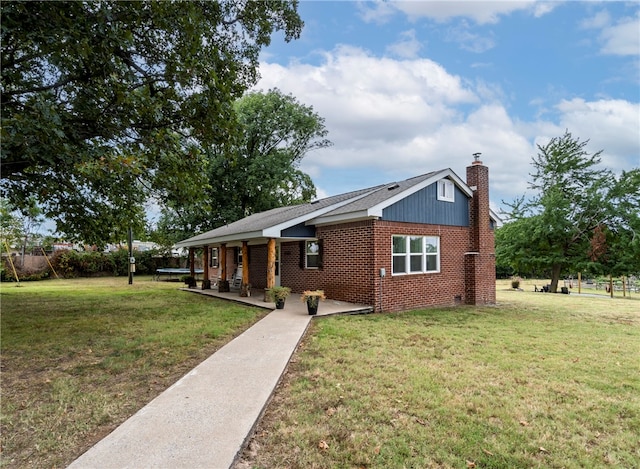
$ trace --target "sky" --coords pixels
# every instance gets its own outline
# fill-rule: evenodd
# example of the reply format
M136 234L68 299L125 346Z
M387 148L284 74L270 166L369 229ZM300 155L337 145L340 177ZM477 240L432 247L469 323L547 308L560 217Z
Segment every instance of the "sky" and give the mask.
M301 0L298 11L305 24L300 38L287 44L279 33L261 54L259 90L277 88L314 109L325 121L333 146L306 154L299 168L312 176L319 198L407 178L449 167L464 180L475 152L489 169L491 206L498 212L517 197L533 195L529 188L532 159L551 138L562 136L567 129L574 138L589 142L586 148L590 154L603 149L601 166L617 173L640 167L640 2L549 1L309 1Z

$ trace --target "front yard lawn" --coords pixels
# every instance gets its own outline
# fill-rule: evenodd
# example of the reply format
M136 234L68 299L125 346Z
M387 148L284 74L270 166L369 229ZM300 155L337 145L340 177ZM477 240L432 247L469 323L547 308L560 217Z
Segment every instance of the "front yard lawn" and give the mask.
M238 468L474 468L527 468L637 467L640 456L640 299L616 299L533 293L533 283L523 291L508 291L499 285L497 307L468 307L424 310L393 314L322 318L315 321L299 349Z
M2 285L1 350L2 375L1 452L2 467L64 467L178 379L264 315L267 311L177 290L178 283L152 282L150 277L136 278L133 285L128 285L126 277L62 280Z

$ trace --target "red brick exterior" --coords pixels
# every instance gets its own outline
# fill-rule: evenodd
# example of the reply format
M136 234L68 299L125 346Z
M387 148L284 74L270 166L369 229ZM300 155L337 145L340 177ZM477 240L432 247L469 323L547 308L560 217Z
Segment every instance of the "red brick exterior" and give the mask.
M369 220L355 223L318 227L316 236L323 241L323 269L300 269L301 250L297 242L282 244L282 272L281 283L291 287L295 293L307 289L323 289L329 298L344 301L375 306L376 311L397 311L428 306L451 306L465 301L464 259L469 247L469 229L464 227L442 226ZM392 238L394 234L440 237L440 273L392 275ZM386 277L380 278L380 268L386 268Z
M495 269L494 234L490 226L489 207L488 169L480 163L467 167L467 185L475 190L469 206L470 222L468 227L395 222L371 219L362 221L316 227L316 237L322 244L322 267L317 269L303 269L304 241L283 241L280 245L280 283L298 293L308 289L322 289L330 299L374 306L375 311L396 311L435 306L451 306L459 304L495 304ZM440 271L435 273L392 275L392 235L438 236L440 240ZM266 288L267 246L249 244L249 258L243 262L248 268L252 287L258 289ZM236 267L232 249L227 249L227 271L229 280ZM380 268L386 269L386 277L380 277Z
M495 304L496 298L495 286L496 282L495 273L495 242L494 233L490 225L489 206L489 169L479 161L475 161L471 166L467 167L467 185L475 189L473 197L470 201L470 249L465 261L466 267L465 273L466 281L466 296L465 303L470 304Z

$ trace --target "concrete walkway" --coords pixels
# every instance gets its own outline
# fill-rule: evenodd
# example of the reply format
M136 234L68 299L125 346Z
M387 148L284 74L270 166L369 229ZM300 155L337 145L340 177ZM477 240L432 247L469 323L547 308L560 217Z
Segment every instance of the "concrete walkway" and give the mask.
M70 465L71 469L90 468L196 468L227 469L233 464L262 414L291 357L313 317L308 315L299 295L290 295L283 310L275 310L223 347L140 410ZM363 313L372 311L369 307L330 300L320 303L318 315ZM240 298L237 292L219 294L216 290L190 290L194 292L219 297L263 307L274 307L263 301L263 293L249 298Z

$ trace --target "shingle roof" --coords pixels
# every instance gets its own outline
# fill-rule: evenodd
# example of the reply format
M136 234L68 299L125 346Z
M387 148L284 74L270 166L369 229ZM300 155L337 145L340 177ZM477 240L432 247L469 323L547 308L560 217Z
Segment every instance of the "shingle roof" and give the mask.
M458 185L466 186L450 169L427 173L401 181L389 183L325 198L304 204L282 207L254 214L232 223L201 234L177 243L177 247L193 247L224 242L238 241L244 239L268 237L279 237L273 235L274 230L278 232L284 229L310 220L331 217L339 217L347 220L350 214L360 214L365 213L371 209L402 197L432 178L449 176L453 178ZM264 232L270 231L269 236Z
M369 194L350 203L342 206L326 214L327 215L336 215L362 211L378 205L391 198L422 182L431 177L439 172L432 172L402 181L394 182L380 186L369 192Z

